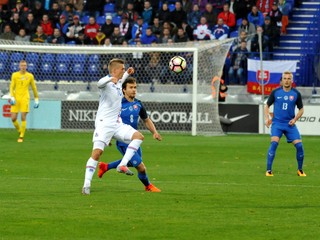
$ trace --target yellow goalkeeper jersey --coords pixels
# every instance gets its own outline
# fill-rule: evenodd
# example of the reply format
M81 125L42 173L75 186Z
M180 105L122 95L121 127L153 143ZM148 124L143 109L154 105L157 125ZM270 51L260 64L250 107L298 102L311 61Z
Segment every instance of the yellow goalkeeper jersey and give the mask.
M14 97L17 100L24 100L28 101L30 98L29 89L30 84L33 90L34 98L38 98L38 93L33 74L27 72L23 74L21 74L19 70L18 72L13 73L11 78L10 89L10 95Z

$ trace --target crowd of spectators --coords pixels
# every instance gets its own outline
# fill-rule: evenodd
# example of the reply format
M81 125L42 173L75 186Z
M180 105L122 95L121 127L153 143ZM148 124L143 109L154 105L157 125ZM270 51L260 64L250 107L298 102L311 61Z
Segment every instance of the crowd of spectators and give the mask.
M246 84L245 76L246 70L246 57L254 56L259 52L258 31L263 33L263 51L270 53L265 55L266 60L272 58L273 47L279 45L280 34L287 34L288 16L292 6L284 0L183 0L179 1L171 0L166 1L156 0L39 0L0 0L0 39L43 43L62 44L75 44L98 45L109 47L115 45L140 44L152 44L189 41L222 40L233 36L237 36L231 48L229 62L224 72L229 84Z

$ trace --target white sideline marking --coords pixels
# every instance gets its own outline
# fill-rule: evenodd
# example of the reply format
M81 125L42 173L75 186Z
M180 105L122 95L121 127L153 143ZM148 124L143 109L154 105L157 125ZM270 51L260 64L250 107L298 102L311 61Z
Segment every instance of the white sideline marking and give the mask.
M191 184L191 183L201 185L220 185L241 186L255 186L270 185L268 184L262 184L242 183L235 183L229 182L231 183L225 182L193 182L195 181L189 182L168 181L161 181L156 180L155 182L159 183L163 183L178 184L178 183ZM76 181L84 180L82 179L77 179L57 178L41 178L21 177L14 177L10 179L23 180L46 180L50 181L54 180L59 181L71 181L69 180ZM313 188L320 188L320 186L316 185L306 185L286 184L272 184L272 186L283 187L294 187L294 188L298 187ZM122 180L116 179L115 181L128 182L132 182L131 178L130 180L120 179ZM266 178L263 174L261 178ZM102 181L99 179L93 179L95 180ZM114 180L109 179L111 180L109 181L114 181ZM298 175L297 178L299 178Z

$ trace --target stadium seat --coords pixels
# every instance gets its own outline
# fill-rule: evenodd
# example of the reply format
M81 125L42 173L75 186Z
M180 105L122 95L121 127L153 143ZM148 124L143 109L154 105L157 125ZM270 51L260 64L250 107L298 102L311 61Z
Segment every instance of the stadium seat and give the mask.
M112 19L112 23L116 25L119 25L120 24L122 20L121 16L114 16Z
M106 16L100 16L98 17L96 22L101 26L101 25L105 24L106 20Z
M232 31L230 34L229 38L234 38L238 37L238 31L236 30L237 31Z
M38 53L27 53L26 55L27 67L28 71L34 74L36 79L37 79L38 71L39 56Z
M51 54L46 54L42 55L39 68L40 69L37 80L54 80L54 69L55 55Z
M24 54L20 53L12 53L10 59L10 71L13 72L19 71L19 65L20 61L24 59Z
M89 22L89 20L90 16L86 15L84 15L81 19L81 23L85 24L86 26Z
M175 10L175 4L169 4L168 7L169 11L171 12Z
M99 55L95 54L94 55L90 55L89 59L89 63L99 63Z
M3 79L7 79L11 76L8 75L10 75L7 70L7 65L9 58L7 53L1 52L0 53L0 73L1 77L0 78Z
M92 55L91 54L89 58L88 65L89 81L98 81L99 79L100 71L99 73L100 65L100 56L96 54Z
M71 72L71 79L69 79L73 81L77 80L81 80L81 81L85 80L85 76L84 75L86 67L86 55L84 54L72 54Z
M109 13L115 13L115 5L112 3L107 3L109 4L105 4L104 7L104 14Z

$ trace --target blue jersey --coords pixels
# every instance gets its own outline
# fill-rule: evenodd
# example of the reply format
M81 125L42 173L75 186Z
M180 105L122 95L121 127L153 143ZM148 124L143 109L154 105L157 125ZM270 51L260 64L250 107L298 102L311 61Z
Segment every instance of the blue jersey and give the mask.
M303 108L302 98L300 92L297 90L293 88L289 91L288 92L284 91L282 87L273 90L270 95L267 102L267 105L270 106L274 103L274 111L273 109L274 116L272 120L273 123L287 123L292 119L295 117L295 106L299 109Z

